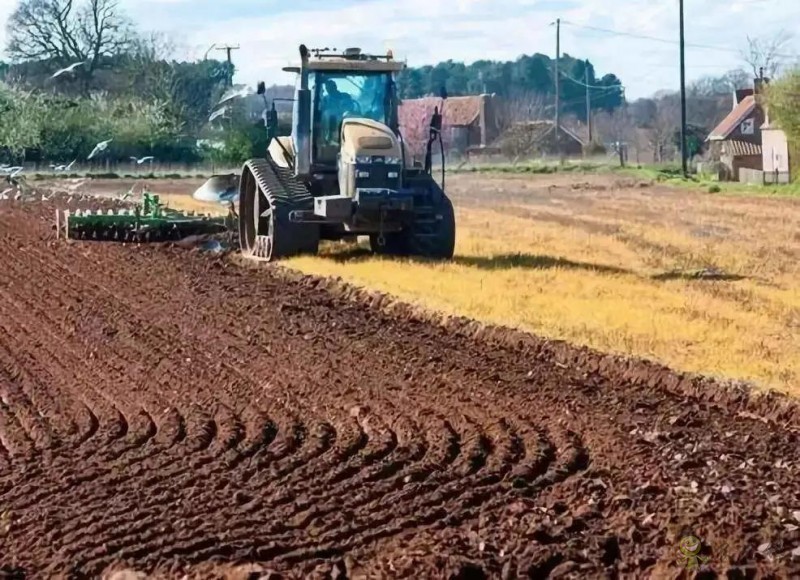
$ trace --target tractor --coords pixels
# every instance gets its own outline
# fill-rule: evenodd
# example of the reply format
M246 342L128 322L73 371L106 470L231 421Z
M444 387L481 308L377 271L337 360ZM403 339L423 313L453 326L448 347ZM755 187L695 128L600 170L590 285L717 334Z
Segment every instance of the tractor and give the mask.
M453 207L444 190L444 149L441 138L442 114L437 106L431 119L424 164L410 158L399 127L398 111L399 103L395 77L406 65L394 59L390 50L386 55L368 55L353 47L340 53L326 49L299 47L300 64L282 69L297 76L293 101L291 136L279 136L275 99L269 104L264 83L258 83L257 93L263 97L266 108L264 118L269 141L265 157L246 161L239 176L213 177L203 187L238 191L237 207L240 250L245 257L269 262L300 254L317 254L321 240L340 240L368 236L373 253L450 260L454 254L455 222ZM442 186L432 177L432 146L438 140L441 149Z

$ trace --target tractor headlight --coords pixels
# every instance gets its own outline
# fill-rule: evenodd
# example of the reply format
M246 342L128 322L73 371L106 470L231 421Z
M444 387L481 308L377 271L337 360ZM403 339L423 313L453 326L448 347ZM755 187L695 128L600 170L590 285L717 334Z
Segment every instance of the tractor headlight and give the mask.
M370 174L368 171L362 171L357 171L356 176L358 178L369 178Z
M388 172L387 176L388 176L389 179L397 179L399 176L398 172Z
M384 163L388 165L398 165L402 163L402 159L398 157L386 157Z
M371 156L356 156L355 160L356 164L371 164L372 160Z

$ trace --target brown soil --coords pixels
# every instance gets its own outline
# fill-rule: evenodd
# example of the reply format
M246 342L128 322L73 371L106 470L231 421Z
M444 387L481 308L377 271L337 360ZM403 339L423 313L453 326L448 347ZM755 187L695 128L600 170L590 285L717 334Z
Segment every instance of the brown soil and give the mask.
M800 575L800 416L794 403L775 397L753 399L745 392L636 361L626 361L500 329L483 329L464 319L442 324L378 297L271 267L244 267L232 256L213 256L175 247L56 242L50 229L55 205L0 202L0 575L90 577L124 567L168 577L270 577L366 577L679 577L679 539L690 534L701 538L708 568L733 578Z

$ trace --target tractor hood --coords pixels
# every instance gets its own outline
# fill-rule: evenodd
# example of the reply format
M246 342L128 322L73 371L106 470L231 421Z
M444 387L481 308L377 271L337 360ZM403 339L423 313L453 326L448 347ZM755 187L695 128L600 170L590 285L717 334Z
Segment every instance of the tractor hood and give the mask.
M341 136L341 162L347 164L355 164L358 157L381 156L387 158L399 159L401 155L401 148L398 138L387 125L367 118L345 118L342 123Z

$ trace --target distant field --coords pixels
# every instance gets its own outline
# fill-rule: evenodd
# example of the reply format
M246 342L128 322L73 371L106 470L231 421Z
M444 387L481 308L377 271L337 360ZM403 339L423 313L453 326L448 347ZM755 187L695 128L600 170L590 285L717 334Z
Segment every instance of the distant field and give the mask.
M638 355L665 362L676 368L753 381L761 385L800 394L800 226L800 199L700 193L614 174L554 174L504 175L475 173L449 176L448 189L456 204L458 224L456 261L447 265L377 258L355 247L331 243L321 256L290 259L289 265L308 273L338 276L363 286L379 289L432 309L526 329L544 336L559 338L609 351Z

